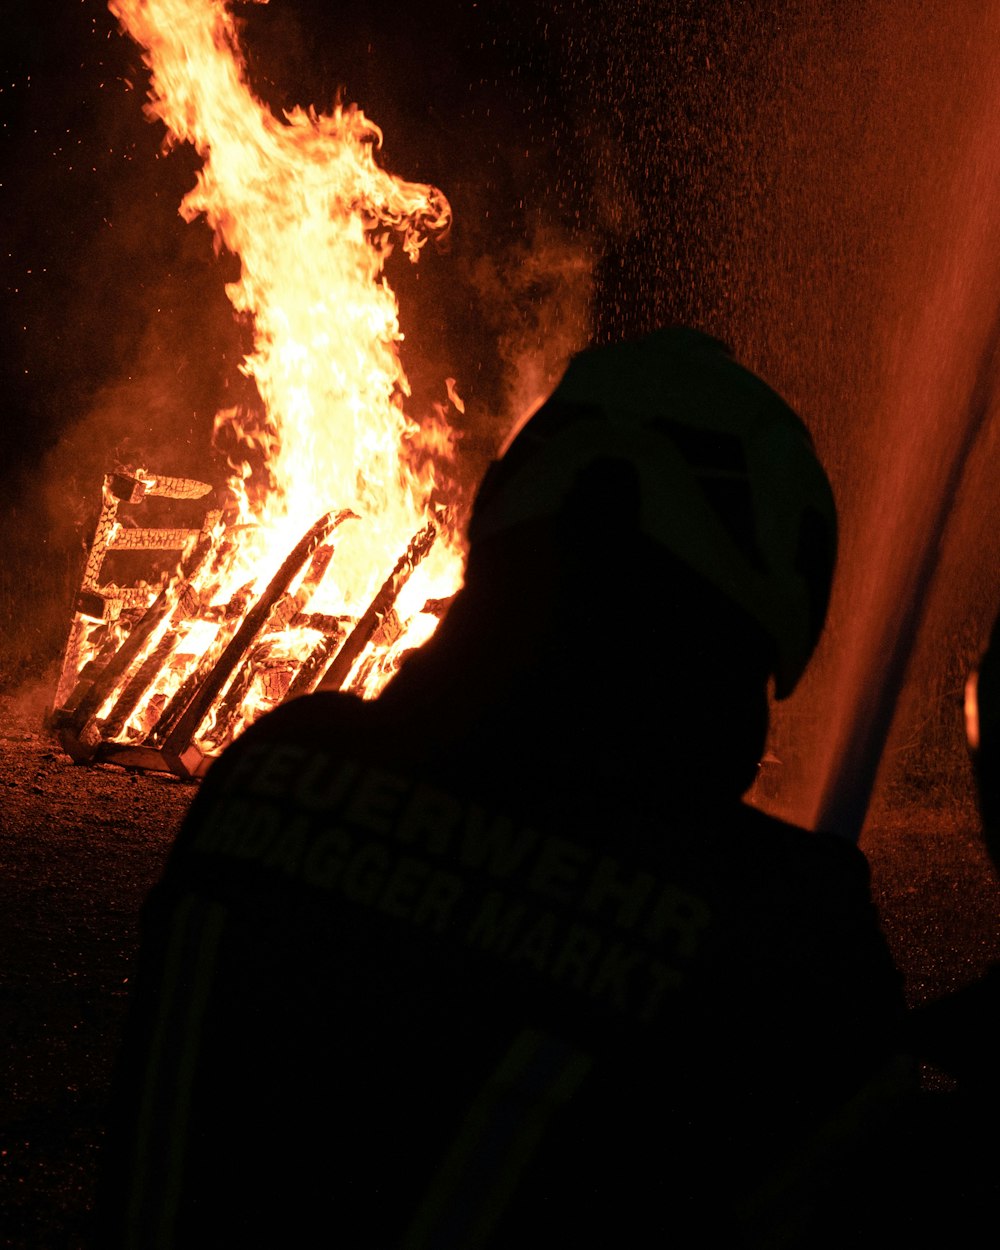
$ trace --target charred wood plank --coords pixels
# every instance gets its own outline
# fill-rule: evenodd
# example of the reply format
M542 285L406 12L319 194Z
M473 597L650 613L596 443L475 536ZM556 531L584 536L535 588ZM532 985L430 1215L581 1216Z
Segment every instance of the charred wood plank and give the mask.
M107 549L117 551L183 550L189 543L198 539L202 531L186 528L167 528L118 526L107 541Z
M294 578L330 534L346 519L355 515L347 509L337 513L329 512L319 519L307 532L287 557L264 592L249 610L236 632L200 685L182 714L163 741L164 749L179 757L186 749L232 674L261 633L265 631L275 606Z
M53 702L53 717L57 718L79 686L80 659L84 643L90 630L90 624L79 615L75 613L64 650L62 664ZM78 696L82 697L83 691Z
M183 585L195 575L212 551L212 539L205 535L181 570L181 584L173 583L166 585L138 622L134 626L75 710L68 730L84 742L84 730L94 719L102 706L140 654L143 648L175 605L183 590Z
M118 619L123 611L146 608L156 588L147 585L128 587L106 586L99 590L81 590L77 598L75 608L79 615L100 621L113 621Z
M102 724L102 737L112 738L118 734L163 665L188 631L175 628L168 631L128 683L108 718ZM193 583L205 560L197 558L197 551L213 549L213 532L221 517L221 510L207 512L199 536L199 544L188 567L189 571L176 587L176 600L171 614L175 621L180 618L194 619L201 605L201 596ZM122 588L110 585L103 588L102 600L109 620L126 608L147 606L153 588L143 585ZM220 553L216 546L213 567L217 565ZM191 486L199 487L205 484L194 482ZM111 591L117 598L108 597Z
M355 664L394 605L397 597L414 569L431 549L437 534L435 525L429 522L413 538L365 612L333 658L316 688L320 690L341 690Z
M223 604L208 604L198 609L196 613L191 613L202 620L212 623L221 623L235 621L241 618L245 613L252 597L254 583L250 581L241 587Z
M189 743L180 753L173 753L165 747L161 753L171 771L183 780L197 780L203 777L217 757L216 753L208 751L195 743Z
M317 548L312 557L295 596L300 598L303 607L307 604L322 581L334 553L334 544L326 543ZM351 519L357 519L355 513L349 513Z
M122 730L143 696L165 664L178 642L178 630L168 630L126 684L108 716L99 725L103 739L115 739Z
M116 636L110 636L105 639L94 656L79 668L74 685L61 701L56 703L56 710L65 714L71 714L75 712L81 701L106 669L118 648L120 643ZM62 715L61 723L71 723L72 715Z
M274 705L283 700L294 676L297 665L294 661L286 659L267 665L259 674L261 688L264 699Z
M192 761L196 766L191 770L177 759L169 757L162 752L143 744L126 744L111 742L101 742L96 748L92 762L113 764L129 769L140 769L144 771L169 772L186 781L193 781L207 770L207 764L211 762L211 757L202 757L197 762ZM199 764L202 771L197 771Z
M422 612L433 615L440 620L445 616L455 598L454 594L444 598L427 599L423 605Z
M290 620L289 627L295 629L309 629L340 638L344 637L354 618L318 612L300 612Z
M363 690L369 678L386 651L397 641L404 631L404 626L395 609L391 608L374 632L370 640L370 645L361 663L355 672L350 688Z
M270 629L284 629L294 617L298 616L308 604L319 585L329 565L334 549L332 544L324 544L316 550L299 587L294 594L289 593L283 596L276 605L269 625Z
M147 483L130 470L123 469L105 476L105 488L117 501L128 504L136 504L141 503L147 493Z
M251 649L246 660L234 677L219 703L211 732L206 735L208 742L220 750L231 735L231 729L241 709L253 683L258 667L266 663L274 648L273 640L266 640Z
M181 500L190 500L202 498L213 490L212 485L196 480L158 474L148 475L152 479L146 482L146 495Z
M143 470L122 469L105 477L107 490L119 501L130 504L140 504L146 496L151 496L181 500L201 499L213 489L211 485L197 480L149 473Z
M157 721L147 736L147 741L154 747L162 746L182 716L215 664L220 653L220 649L228 643L236 629L236 621L223 624L218 643L202 656L193 670L188 674L164 708Z
M219 750L232 736L232 728L246 699L258 670L268 666L268 661L276 650L273 640L267 640L252 648L219 704L212 730L207 739ZM326 542L315 550L295 594L285 593L276 603L267 624L267 632L283 630L303 615L302 610L306 606L321 582L334 553L334 545ZM262 695L273 703L281 700L294 680L296 669L301 667L297 662L279 654L270 667L281 670L284 681L282 690L264 689ZM343 632L337 625L338 636L343 637Z
M83 722L77 719L82 701L93 693L95 681L102 676L119 645L117 641L106 641L97 657L81 667L81 657L94 632L96 622L114 622L123 616L132 617L132 634L139 617L151 607L158 587L140 582L132 586L101 585L100 574L108 550L117 542L121 527L117 515L119 503L140 503L147 492L177 498L201 498L212 489L207 484L179 478L158 478L153 484L125 470L105 475L102 487L102 507L88 555L63 658L53 704L53 726L64 727L71 738L79 735ZM205 515L196 550L212 545L214 532L222 517L222 510L210 510ZM182 585L181 592L188 600L195 593L190 578ZM193 554L180 572L183 577L186 569L194 570L198 554ZM149 622L157 620L155 612Z
M312 692L320 681L331 659L341 645L347 634L347 625L338 623L337 627L326 632L301 665L284 696L282 702L287 702L298 697ZM329 618L337 623L337 617Z
M117 513L119 500L110 490L111 477L107 476L105 480L102 496L102 507L86 562L81 585L82 590L99 590L99 576L109 542L118 524Z

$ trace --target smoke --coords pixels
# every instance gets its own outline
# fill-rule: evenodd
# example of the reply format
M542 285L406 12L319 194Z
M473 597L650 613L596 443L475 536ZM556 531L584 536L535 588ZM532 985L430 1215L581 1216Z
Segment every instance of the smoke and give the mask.
M492 310L497 353L503 367L499 415L492 432L494 439L502 442L511 429L522 423L551 394L572 355L586 346L591 333L595 259L587 245L542 221L525 240L516 244L500 255L482 254L473 265L471 279L482 306Z
M72 328L74 339L47 371L30 407L15 413L35 432L34 456L17 466L19 480L9 481L2 502L5 560L0 575L0 687L9 688L52 662L64 645L87 552L101 506L101 487L105 474L121 466L142 467L168 474L222 480L210 447L212 418L220 396L226 396L221 374L240 357L239 331L224 298L220 265L213 259L205 231L192 231L207 250L203 259L180 232L191 229L169 215L170 241L156 214L141 222L143 199L119 209L125 228L91 236L76 258L65 258L65 281L73 296L62 304L61 322ZM124 201L135 182L127 175L108 195ZM152 259L142 254L144 238L151 242Z
M0 696L0 707L3 713L4 727L4 737L18 741L28 741L38 736L52 703L52 694L56 676L54 668L39 676L33 676L26 679L10 692Z

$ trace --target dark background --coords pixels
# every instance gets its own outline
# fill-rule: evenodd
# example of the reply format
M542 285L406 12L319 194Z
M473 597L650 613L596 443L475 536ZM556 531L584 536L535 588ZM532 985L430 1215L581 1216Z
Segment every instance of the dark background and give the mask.
M900 598L890 575L929 530L919 505L942 490L929 471L957 441L1000 267L987 220L1000 186L992 157L1000 20L992 5L860 0L830 8L817 0L443 3L349 6L306 0L237 5L252 85L273 108L354 100L384 129L386 168L440 186L454 206L455 226L445 247L428 246L415 269L399 254L391 260L418 420L452 376L466 402L460 470L473 485L487 455L528 402L546 393L570 350L681 320L721 336L804 414L833 480L842 518L842 559L830 624L812 679L775 725L785 797L822 771L833 693L842 701L840 734L850 734L858 708L841 693L870 687L873 678L847 671ZM52 681L106 471L116 461L221 481L224 468L209 445L213 413L232 399L243 342L222 290L238 262L215 257L205 224L184 225L176 210L198 164L190 149L162 151L163 127L142 117L147 80L140 54L99 0L48 6L13 0L4 11L0 177L3 431L0 590L0 688ZM992 405L942 543L942 572L919 592L928 612L887 759L903 786L966 790L960 690L999 600L1000 508L993 469L998 434Z

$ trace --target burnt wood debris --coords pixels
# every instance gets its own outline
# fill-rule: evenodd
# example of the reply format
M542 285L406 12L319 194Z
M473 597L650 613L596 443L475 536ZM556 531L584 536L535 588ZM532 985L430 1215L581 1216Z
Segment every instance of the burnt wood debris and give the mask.
M77 763L112 763L139 769L171 772L184 779L198 779L240 728L245 704L256 684L266 708L317 690L362 689L380 648L393 644L403 629L394 607L401 589L436 541L436 526L428 523L415 534L366 610L358 618L307 611L334 555L334 537L343 523L360 520L349 508L325 513L306 532L256 599L252 583L239 588L224 604L211 603L213 583L230 560L244 526L226 524L221 509L208 507L196 526L139 524L137 516L119 512L124 504L140 512L146 499L195 502L212 495L211 485L195 480L118 470L104 477L100 515L77 597L50 719L64 749ZM115 553L177 553L177 564L156 593L155 567L125 586L107 577L108 557ZM172 695L158 694L148 700L138 724L134 715L165 668L176 664L188 670ZM217 626L213 643L192 665L188 637L200 620ZM307 628L317 637L302 659L281 645L283 631ZM424 606L439 616L446 604L435 602Z

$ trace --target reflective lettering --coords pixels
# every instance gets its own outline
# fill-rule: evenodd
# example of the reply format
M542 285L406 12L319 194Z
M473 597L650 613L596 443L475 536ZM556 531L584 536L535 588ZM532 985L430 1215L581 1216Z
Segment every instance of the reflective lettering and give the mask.
M293 784L291 795L292 800L306 810L313 812L324 812L332 810L342 802L358 774L360 768L351 760L342 760L335 767L329 753L319 752L311 755Z
M225 844L236 836L244 823L249 806L245 800L233 800L222 797L211 807L194 836L192 844L193 849L202 853L213 853L223 851Z
M260 761L272 749L266 744L257 743L250 745L241 745L241 749L233 752L234 762L225 778L225 790L241 789L246 779L253 776L257 771Z
M306 756L304 749L292 743L279 743L266 753L259 766L248 779L248 789L251 794L263 797L276 798L286 794L290 787L292 777Z
M526 912L525 904L519 902L509 903L501 891L493 891L484 899L480 910L470 926L467 937L468 943L498 954L505 954L509 949Z
M395 835L400 841L408 843L420 840L429 852L442 855L446 850L452 835L459 826L463 815L463 806L451 793L421 784L416 789L409 800L395 829Z
M513 822L504 815L491 815L474 805L470 805L463 833L461 859L464 866L475 869L485 868L495 877L508 876L520 866L537 841L535 830L524 829L515 835Z
M622 865L611 856L603 856L598 863L582 902L583 909L592 914L597 914L606 906L614 906L616 922L620 928L630 929L635 925L656 883L654 877L646 872L638 872L626 878L622 874Z
M242 859L260 859L268 846L282 835L283 816L278 809L268 804L248 804L246 806L245 819L238 830L234 829L221 847L224 851Z
M648 970L652 981L652 985L638 1014L640 1019L649 1020L659 1012L665 993L669 990L678 989L683 981L679 971L655 959L649 962Z
M512 960L529 962L540 973L544 973L550 962L556 927L556 917L550 912L545 912L520 935L516 945L510 952L509 956Z
M569 929L562 945L552 964L551 974L557 981L567 977L575 989L583 990L589 978L593 963L602 947L602 940L596 932L584 925L572 924Z
M434 933L441 933L451 921L455 905L464 892L462 880L457 875L440 871L434 871L428 880L425 890L414 911L413 919L415 923L429 927Z
M410 856L402 856L397 859L396 863L378 903L379 909L388 915L403 919L410 917L416 898L427 876L428 868L422 861Z
M643 956L640 952L628 949L617 941L608 948L598 968L590 987L590 992L595 996L605 994L610 996L616 1008L623 1011L628 1010L629 1000L629 988L628 980Z
M382 845L375 843L368 843L359 848L345 867L341 880L341 891L349 901L368 906L372 905L378 896L388 867L388 853Z
M698 897L680 890L667 884L662 889L643 929L651 942L658 942L669 932L677 937L673 948L679 956L690 958L696 951L701 933L709 924L711 913L706 903Z
M528 885L531 890L558 902L569 902L573 898L574 890L582 869L591 858L591 853L568 839L552 836L543 840L539 853L528 878Z
M302 878L310 885L324 889L331 889L337 884L351 850L351 841L346 831L338 826L323 833L315 840L303 859L301 871Z
M268 851L261 859L262 866L266 868L275 868L289 876L295 875L303 858L308 842L309 823L301 814L286 823Z
M379 769L369 769L363 775L346 811L346 818L349 823L385 836L392 830L394 817L398 810L402 798L408 788L408 783L405 779Z

